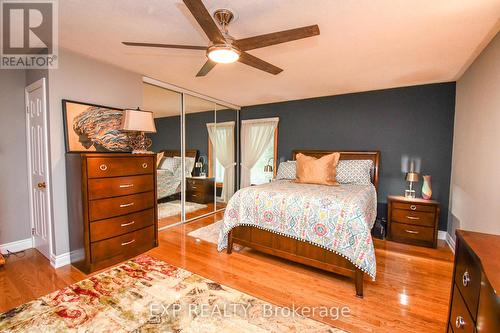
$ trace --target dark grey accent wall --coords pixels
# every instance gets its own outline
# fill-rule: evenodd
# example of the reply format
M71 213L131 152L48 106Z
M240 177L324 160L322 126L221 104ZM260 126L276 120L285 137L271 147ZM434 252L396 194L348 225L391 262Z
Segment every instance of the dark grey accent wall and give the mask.
M378 197L379 203L385 204L387 195L404 193L405 186L404 175L401 171L401 156L406 155L420 157L422 161L422 174L432 174L433 197L441 203L442 212L439 225L440 230L446 230L448 210L455 101L455 82L382 90L245 107L240 110L240 119L279 117L278 155L281 160L290 159L293 149L358 150L381 150L381 164ZM417 183L417 195L420 195L422 182ZM386 212L383 204L379 212Z
M208 156L208 133L206 124L215 122L215 111L206 111L208 112L191 113L186 115L185 119L186 123L186 149L197 149L201 155ZM152 151L158 151L164 149L181 149L180 136L180 131L181 125L180 120L180 116L174 116L170 117L155 118L157 133L150 135L153 142ZM217 111L217 122L237 121L236 111L227 109Z

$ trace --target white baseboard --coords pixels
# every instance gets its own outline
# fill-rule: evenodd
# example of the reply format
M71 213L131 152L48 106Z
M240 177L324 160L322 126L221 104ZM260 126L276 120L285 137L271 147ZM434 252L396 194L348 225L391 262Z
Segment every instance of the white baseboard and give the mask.
M55 268L58 268L63 266L68 265L71 263L70 256L70 252L69 252L58 255L55 255L51 254L51 258L50 261L51 265Z
M0 244L0 252L4 254L6 254L8 250L9 251L13 253L29 249L33 247L33 244L31 236L30 238L25 239L8 243L2 244Z
M453 253L454 253L455 249L455 242L451 236L448 232L439 230L438 233L438 239L445 240L448 245Z

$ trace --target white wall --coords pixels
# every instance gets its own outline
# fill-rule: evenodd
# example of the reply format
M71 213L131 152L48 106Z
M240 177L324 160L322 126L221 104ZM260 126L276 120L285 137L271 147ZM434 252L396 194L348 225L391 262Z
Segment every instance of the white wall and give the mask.
M0 244L3 244L30 238L29 201L27 165L26 132L25 127L26 117L24 97L24 90L26 83L24 70L12 70L0 69L0 113L1 117L0 128Z
M450 216L448 230L451 234L457 228L495 234L500 234L500 67L500 34L499 33L457 82L453 156L450 201Z
M51 183L53 200L54 250L56 255L62 254L69 251L69 245L67 211L65 167L65 148L62 109L62 99L66 99L120 108L129 108L142 107L142 75L124 70L108 64L64 50L60 50L58 69L50 70L49 76L50 140L52 176Z

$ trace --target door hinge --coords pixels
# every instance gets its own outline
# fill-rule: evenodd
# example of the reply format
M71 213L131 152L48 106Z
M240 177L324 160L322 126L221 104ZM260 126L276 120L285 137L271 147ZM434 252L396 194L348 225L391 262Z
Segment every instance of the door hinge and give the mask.
M33 226L31 229L31 235L34 236L35 234L35 229Z

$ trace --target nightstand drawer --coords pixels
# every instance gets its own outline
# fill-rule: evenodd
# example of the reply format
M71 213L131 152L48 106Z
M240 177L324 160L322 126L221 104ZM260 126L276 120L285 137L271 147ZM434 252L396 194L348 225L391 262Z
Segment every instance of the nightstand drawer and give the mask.
M402 223L416 225L426 226L430 227L434 227L435 221L435 214L430 212L415 211L399 209L392 209L392 215L391 217L392 221Z
M419 204L415 203L395 202L393 204L393 208L413 211L424 212L435 212L435 207L433 206Z
M435 233L434 228L428 227L405 224L393 222L391 225L390 235L392 240L417 245L429 246L433 246Z

